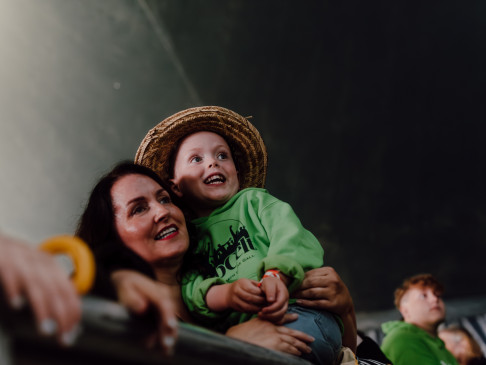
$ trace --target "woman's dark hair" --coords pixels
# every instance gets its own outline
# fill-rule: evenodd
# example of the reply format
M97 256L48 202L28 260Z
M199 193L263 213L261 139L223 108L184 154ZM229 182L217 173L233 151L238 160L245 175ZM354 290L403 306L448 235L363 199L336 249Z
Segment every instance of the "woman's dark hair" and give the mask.
M90 247L95 257L97 274L92 293L111 298L116 297L110 282L110 273L117 269L130 269L135 270L155 278L154 272L149 264L123 243L116 230L111 192L113 185L124 176L135 174L147 176L163 187L169 194L174 204L179 207L178 198L172 193L169 187L155 172L148 168L128 161L124 161L118 164L98 181L91 193L84 211L77 226L76 235L85 241ZM194 253L195 239L190 239L189 248L184 258L183 264L180 275L189 267L194 268L194 264L200 261ZM188 223L189 236L192 237L192 230Z

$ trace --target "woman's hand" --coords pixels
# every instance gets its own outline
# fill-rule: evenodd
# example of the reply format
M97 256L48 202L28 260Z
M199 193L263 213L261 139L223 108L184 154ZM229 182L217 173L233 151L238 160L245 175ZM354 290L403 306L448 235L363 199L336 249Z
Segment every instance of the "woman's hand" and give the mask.
M151 307L155 308L159 316L158 335L163 349L166 354L172 354L177 334L177 322L174 305L171 292L169 287L146 276L135 271L129 270L117 270L111 274L112 281L115 285L120 303L136 314L143 314Z
M308 353L312 350L307 344L315 340L312 337L300 331L291 329L280 325L276 325L270 322L258 318L254 318L250 320L232 327L227 331L226 335L244 341L270 349L280 351L294 355L299 356L303 353ZM286 314L284 318L284 323L291 322L297 318L297 314Z
M48 335L56 334L60 343L64 345L72 345L79 332L78 324L81 318L81 301L68 277L67 273L58 265L52 256L16 239L0 235L0 282L3 286L6 297L13 309L20 309L27 300L32 310L38 327L41 334Z
M356 349L357 328L353 301L348 289L335 270L331 267L323 267L308 271L299 289L293 293L293 297L297 298L297 304L311 308L325 310L338 314L342 319L344 327L343 345L348 347L355 351Z

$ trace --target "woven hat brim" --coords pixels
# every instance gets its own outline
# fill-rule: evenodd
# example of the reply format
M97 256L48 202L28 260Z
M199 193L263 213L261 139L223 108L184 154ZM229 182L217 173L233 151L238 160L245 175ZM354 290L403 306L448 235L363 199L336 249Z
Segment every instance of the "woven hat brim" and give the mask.
M165 119L149 131L138 148L135 158L135 163L146 166L157 172L163 180L168 181L171 174L169 170L169 160L174 147L182 138L199 131L211 131L224 137L232 150L237 168L239 172L240 184L241 189L249 187L264 187L266 178L268 161L266 147L258 130L244 117L228 109L216 106L206 106L187 109L179 112Z

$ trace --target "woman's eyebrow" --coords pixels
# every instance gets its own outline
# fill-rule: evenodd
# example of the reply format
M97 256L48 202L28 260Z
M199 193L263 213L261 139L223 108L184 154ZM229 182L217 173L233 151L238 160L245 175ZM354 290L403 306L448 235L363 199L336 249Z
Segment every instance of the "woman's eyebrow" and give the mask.
M128 201L126 205L128 206L129 205L136 202L140 202L145 200L145 198L143 197L137 197L135 198L134 198Z

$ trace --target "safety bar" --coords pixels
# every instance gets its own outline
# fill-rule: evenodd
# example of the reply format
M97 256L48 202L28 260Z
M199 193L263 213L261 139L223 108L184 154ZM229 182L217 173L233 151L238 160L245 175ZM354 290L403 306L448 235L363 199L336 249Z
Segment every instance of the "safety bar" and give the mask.
M180 323L178 338L173 356L165 357L159 349L147 349L143 342L155 331L154 323L133 316L123 307L117 303L94 297L85 296L82 301L83 316L81 325L82 331L73 347L62 347L53 339L40 336L35 329L32 316L28 310L13 312L4 304L5 300L0 296L0 365L63 364L82 365L109 364L125 365L132 364L185 364L212 365L217 364L246 365L251 364L260 365L309 365L310 363L300 358L247 343L196 326Z

